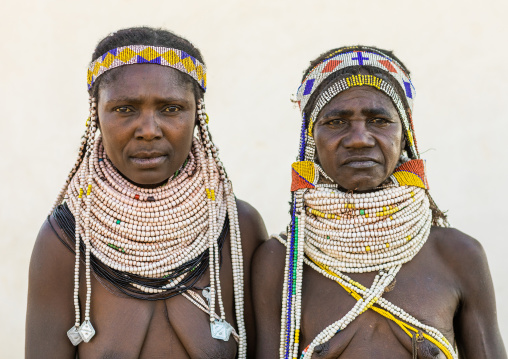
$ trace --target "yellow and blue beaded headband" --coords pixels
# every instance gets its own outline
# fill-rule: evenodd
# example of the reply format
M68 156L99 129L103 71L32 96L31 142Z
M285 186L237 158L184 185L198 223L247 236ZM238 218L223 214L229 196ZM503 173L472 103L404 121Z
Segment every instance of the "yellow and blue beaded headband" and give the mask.
M107 71L121 66L133 64L157 64L170 67L180 71L190 76L197 81L201 88L206 92L206 67L197 59L182 50L171 48L141 45L129 45L110 50L98 58L90 64L87 74L87 80L88 90L90 90L97 79L100 75Z
M300 148L300 160L313 161L315 149L313 145L312 131L313 125L321 109L334 97L340 93L352 87L365 85L374 87L388 95L395 105L401 119L405 132L405 136L408 141L409 155L412 159L420 158L414 136L414 131L412 121L412 110L415 93L415 89L409 77L398 62L374 49L365 47L357 48L353 47L341 49L330 55L311 70L302 83L297 92L296 96L303 118L303 126L308 127L308 131L302 132L302 141L305 145ZM304 109L313 94L320 84L332 74L345 68L354 66L368 66L380 69L397 81L404 93L404 97L407 107L404 104L393 85L384 79L371 75L353 75L339 80L331 85L319 95L310 114L305 114Z

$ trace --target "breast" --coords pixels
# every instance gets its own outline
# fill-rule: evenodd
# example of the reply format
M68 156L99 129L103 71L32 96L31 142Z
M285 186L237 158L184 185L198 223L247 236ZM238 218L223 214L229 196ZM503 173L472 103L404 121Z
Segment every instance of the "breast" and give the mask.
M354 359L358 358L367 359L391 359L395 358L400 359L409 359L413 358L412 351L412 343L411 338L404 333L397 325L393 326L385 317L374 318L364 313L363 318L359 318L354 321L344 330L338 333L331 339L327 342L320 345L315 348L312 358L327 359L337 358L346 359ZM447 357L436 346L427 340L417 343L417 358L422 359L442 359ZM307 339L304 335L305 347L311 339ZM301 348L303 351L303 344Z
M375 359L412 358L411 338L394 322L370 309L363 313L329 341L316 349L313 358L370 358ZM391 292L385 293L383 297L400 307L424 323L435 327L443 333L448 339L453 341L453 314L456 307L456 299L447 284L435 280L433 275L422 275L421 271L415 274L409 265L407 270L402 269L399 273L395 287ZM355 305L356 300L335 282L326 278L312 270L304 270L301 333L301 346L302 350L324 329L344 316ZM444 354L430 342L419 343L418 358L445 358ZM371 284L375 273L364 273L366 274L352 278L365 285Z
M88 343L78 345L79 359L95 358L114 359L119 358L123 359L192 358L236 358L237 345L232 336L228 342L217 340L211 337L209 321L210 317L181 295L167 300L153 301L142 300L123 296L109 290L92 276L92 322L96 330L96 336ZM232 310L227 307L226 312L226 317L233 318ZM80 293L80 300L85 297L84 293ZM84 308L83 302L80 308Z

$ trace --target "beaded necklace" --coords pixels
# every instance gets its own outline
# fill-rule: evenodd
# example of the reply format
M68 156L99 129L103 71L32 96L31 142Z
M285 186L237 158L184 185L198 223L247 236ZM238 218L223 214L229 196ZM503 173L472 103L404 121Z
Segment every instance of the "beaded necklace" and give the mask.
M408 262L415 256L426 241L430 232L432 212L424 189L418 187L390 185L371 193L345 193L335 188L323 187L318 184L315 188L306 190L301 203L297 203L295 225L288 234L288 238L294 236L297 242L293 252L287 250L286 263L293 262L293 288L284 287L283 313L287 313L289 303L292 307L290 316L283 316L281 325L294 334L292 339L288 333L282 333L281 338L284 342L280 350L281 357L286 357L286 350L290 350L289 357L298 357L301 309L301 275L304 263L328 278L339 281L345 287L360 293L361 297L350 311L336 322L326 328L310 343L301 357L307 359L311 357L315 347L326 342L346 327L359 315L376 304L402 319L424 330L444 348L448 358L457 358L453 347L437 329L425 325L385 299L381 297L385 290L392 282L403 264ZM362 273L379 271L369 289L353 280L344 273ZM285 275L285 284L291 274L286 268ZM291 299L287 293L291 289Z
M91 295L90 260L92 256L113 271L124 272L142 281L133 281L127 284L133 287L135 293L154 294L156 299L168 298L168 293L184 293L200 278L189 277L189 271L199 270L201 275L208 265L210 272L210 298L218 297L220 317L216 319L214 299L205 304L210 315L211 335L217 339L228 340L234 328L226 322L219 276L220 258L218 238L227 216L229 220L236 314L239 327L239 353L245 353L246 336L244 331L242 302L243 296L242 259L237 209L231 183L225 176L224 168L217 166L218 153L209 138L203 104L199 102L198 109L202 138L194 138L191 151L185 165L163 186L152 189L146 189L135 186L120 175L109 160L103 149L101 135L89 141L81 163L66 187L65 197L67 204L75 219L76 257L74 298L76 322L67 334L75 346L82 341L88 342L96 333L90 321L90 301ZM85 250L85 272L87 289L84 321L80 326L79 279L80 244L82 240ZM95 132L95 102L92 100L91 119L88 123L91 132ZM198 258L204 258L207 251L209 260L200 263ZM184 296L197 305L192 296ZM195 266L189 268L189 263L197 262ZM193 279L189 286L189 279Z
M100 281L105 285L111 284L115 288L122 293L128 296L139 299L148 300L159 300L168 299L192 289L198 289L195 285L203 275L208 267L209 255L208 248L204 253L183 265L172 273L159 278L149 278L110 268L105 265L92 254L90 260L91 267L97 278ZM75 248L75 220L66 203L56 207L52 215L58 225L70 240L74 242ZM147 283L152 285L157 288L165 285L175 277L186 273L186 277L176 286L169 288L160 293L147 293L138 289L134 284L145 286ZM222 260L222 255L221 251L226 237L229 232L229 220L227 215L221 233L218 239L219 252ZM55 233L63 243L75 254L74 248L70 247L67 241L60 237L55 229ZM80 254L84 259L85 249L83 241L80 246ZM106 282L102 281L103 278Z
M66 333L73 345L90 341L95 334L90 318L91 281L90 274L92 260L102 264L96 268L104 268L103 276L124 277L119 282L129 295L134 294L147 299L163 299L180 294L210 315L211 337L227 341L232 333L238 342L238 358L246 358L246 336L243 309L243 259L236 201L231 182L227 177L208 129L208 119L202 98L197 101L198 132L186 162L165 185L152 189L139 188L121 176L108 159L103 147L101 136L97 134L97 103L95 98L90 98L90 113L77 160L55 202L51 213L65 200L75 220L75 282L74 289L75 325ZM91 64L88 73L89 90L101 74L116 67L139 63L155 63L173 68L190 76L205 90L206 86L206 68L198 61L179 49L137 45L110 50ZM229 226L235 314L238 332L226 321L219 274L221 257L220 252L225 234L224 226ZM84 320L80 325L79 287L80 252L80 247L84 247L86 288ZM210 285L201 292L206 301L191 288L208 268L210 273ZM216 301L219 307L217 315L215 309Z
M313 68L305 78L297 93L297 98L302 114L302 126L298 161L292 165L292 181L291 222L287 229L287 241L277 238L286 245L286 252L281 322L279 358L298 359L301 316L303 263L358 295L357 302L347 314L319 333L303 352L300 359L310 359L315 347L326 342L346 327L362 313L376 304L388 311L388 315L404 320L428 332L422 336L433 339L449 359L458 357L454 349L443 335L436 329L425 325L382 297L384 290L392 284L402 265L412 260L425 243L429 235L433 217L423 161L419 157L414 136L411 114L414 89L408 76L401 65L377 50L363 47L349 47L334 52ZM394 104L401 118L410 158L403 154L399 165L390 177L390 181L368 193L343 192L314 160L316 151L312 129L321 109L338 94L354 86L372 86L388 95ZM321 83L334 72L353 66L365 65L395 79L391 81L372 75L354 75L331 82L318 95L312 109L304 108ZM360 273L377 271L370 289L353 280L344 273ZM320 183L320 175L332 184ZM394 86L399 86L403 89L396 90Z

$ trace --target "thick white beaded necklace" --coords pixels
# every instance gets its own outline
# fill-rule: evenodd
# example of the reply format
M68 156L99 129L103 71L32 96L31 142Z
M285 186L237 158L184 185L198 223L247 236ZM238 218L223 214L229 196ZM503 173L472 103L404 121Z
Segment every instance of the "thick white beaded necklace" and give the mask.
M208 222L207 196L204 186L203 149L195 138L187 165L178 175L164 186L153 189L146 189L135 186L120 176L106 156L100 138L95 149L94 180L94 196L92 196L90 214L90 229L91 253L110 268L147 277L159 278L202 253L208 246L208 239L211 234ZM84 187L76 176L69 187L67 204L76 218L80 218L78 205L80 188ZM226 205L223 186L219 186L217 194L218 222L223 224L226 214ZM83 217L76 223L81 233L85 232L85 221ZM148 293L162 292L165 288L155 289L147 287L141 289ZM178 278L173 280L172 287L180 282ZM215 176L218 180L218 170Z
M77 345L82 341L88 342L95 334L90 318L91 279L90 274L90 254L109 268L147 278L162 278L208 250L209 255L210 287L202 292L208 301L208 306L198 294L189 289L189 295L183 296L210 314L211 337L227 341L232 333L239 343L238 354L240 358L246 358L246 337L243 310L243 259L236 201L231 184L218 157L218 151L210 138L207 125L208 119L202 99L198 102L199 136L193 140L192 149L184 166L163 186L152 189L145 189L134 185L122 177L107 158L102 145L101 135L96 136L96 100L91 98L91 114L78 159L55 203L54 208L61 203L64 196L76 222L75 234L76 250L74 300L76 322L67 334L73 344ZM218 239L227 214L229 219L235 310L238 333L226 321L219 276L220 258ZM80 242L84 242L85 254L86 299L84 322L80 325L79 288ZM169 288L177 286L186 274L174 276L162 285L144 285L130 283L144 293L162 293ZM220 317L215 312L215 297L218 299Z
M396 306L381 297L386 287L390 285L403 264L408 262L415 256L426 241L430 232L432 216L428 198L424 189L418 187L389 185L382 189L368 193L345 193L331 186L318 184L312 189L307 189L303 194L303 200L296 200L296 223L294 233L288 232L288 238L293 235L297 237L297 244L293 254L287 250L286 263L295 262L293 277L294 288L290 299L291 311L289 318L283 314L281 327L287 329L281 332L280 357L284 358L288 348L291 357L298 358L300 328L302 279L303 263L306 263L318 272L331 279L340 281L342 285L358 292L363 296L347 314L323 330L304 351L302 358L311 358L314 348L318 345L325 343L375 303L402 319L426 331L456 359L456 354L452 346L438 330L420 322ZM371 287L367 288L356 282L343 273L361 273L378 271ZM282 314L287 312L289 301L283 300ZM286 284L291 274L286 264L285 279ZM288 298L288 287L284 286L283 298ZM286 241L277 236L280 241L286 245ZM295 334L288 338L287 332Z
M432 213L429 207L429 202L424 190L419 187L392 187L369 193L346 193L333 189L316 187L303 195L306 211L306 228L305 255L338 271L357 273L388 269L411 260L425 242L430 230Z

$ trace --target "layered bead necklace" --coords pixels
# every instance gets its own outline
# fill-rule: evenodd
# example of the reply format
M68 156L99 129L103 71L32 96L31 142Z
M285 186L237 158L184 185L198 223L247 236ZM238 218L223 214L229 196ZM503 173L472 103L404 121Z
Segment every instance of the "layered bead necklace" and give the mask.
M185 163L166 184L153 189L141 188L127 181L116 169L106 156L100 135L96 136L96 102L91 99L91 116L87 123L88 128L77 165L69 176L69 180L61 192L56 205L64 198L75 219L76 258L75 267L74 305L76 321L67 334L73 344L77 345L82 341L88 342L96 333L90 321L91 278L90 274L91 256L106 267L111 272L119 274L134 293L143 293L156 299L162 299L181 294L199 308L209 314L212 337L227 341L232 333L239 344L239 358L246 358L246 338L243 309L243 259L236 201L231 184L218 158L218 152L209 136L207 123L208 119L201 100L198 104L198 112L200 136L193 139L192 148ZM225 236L223 228L229 222L235 310L239 333L226 321L219 274L221 238ZM84 322L80 325L79 287L80 245L84 245L86 288L85 315ZM204 272L207 266L210 272L210 286L204 289L202 295L206 301L191 288ZM216 297L220 315L215 313Z
M396 306L381 297L385 290L394 280L402 265L412 260L424 244L429 236L432 220L432 213L425 190L420 187L389 185L370 193L356 193L342 192L333 185L316 184L315 188L297 191L295 202L295 220L288 233L288 238L295 238L295 246L287 251L286 260L285 283L292 283L292 287L288 286L284 287L282 316L280 358L297 358L299 347L303 262L328 278L339 281L342 285L359 293L362 297L348 313L319 333L301 355L302 359L310 359L315 347L326 342L346 327L362 313L376 303L396 316L424 330L451 354L450 358L457 358L454 349L442 334L436 329L423 324ZM362 273L378 271L370 289L354 281L344 273ZM279 237L281 243L289 244Z

